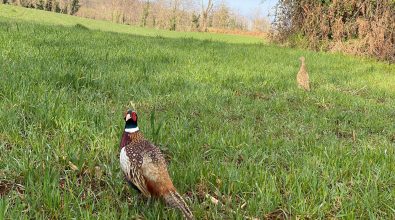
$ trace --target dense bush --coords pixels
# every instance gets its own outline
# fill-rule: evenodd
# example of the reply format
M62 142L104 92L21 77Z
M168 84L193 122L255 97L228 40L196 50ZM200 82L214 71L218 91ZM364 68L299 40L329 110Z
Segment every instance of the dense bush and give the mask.
M351 0L347 1L333 0L279 0L274 23L275 31L272 36L276 40L282 42L287 42L296 45L300 45L314 49L319 49L335 51L341 51L354 54L373 56L383 60L395 61L395 0Z

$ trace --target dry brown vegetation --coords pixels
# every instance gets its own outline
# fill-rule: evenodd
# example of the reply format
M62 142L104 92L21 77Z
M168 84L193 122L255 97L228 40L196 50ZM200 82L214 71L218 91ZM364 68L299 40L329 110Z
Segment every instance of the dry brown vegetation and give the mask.
M395 61L395 1L391 0L352 0L348 1L332 0L279 0L274 24L276 32L272 35L276 41L287 42L293 45L297 45L315 49L346 52L352 54L372 56L382 60Z
M208 28L208 32L214 33L229 34L236 35L253 36L263 38L267 38L268 34L267 32L256 31L238 30L225 29L215 28Z

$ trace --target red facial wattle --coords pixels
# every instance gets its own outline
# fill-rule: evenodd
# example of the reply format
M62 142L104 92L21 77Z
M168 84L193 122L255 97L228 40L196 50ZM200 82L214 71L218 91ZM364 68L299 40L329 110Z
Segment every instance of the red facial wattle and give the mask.
M134 112L133 111L131 116L132 120L136 122L137 120L137 114Z

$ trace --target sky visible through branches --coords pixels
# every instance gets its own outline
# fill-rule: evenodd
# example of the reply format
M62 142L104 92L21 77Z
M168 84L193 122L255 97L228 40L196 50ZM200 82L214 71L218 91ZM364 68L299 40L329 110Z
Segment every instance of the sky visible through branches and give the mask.
M250 18L253 16L257 9L260 9L260 12L262 16L268 17L271 22L273 20L274 12L273 8L279 0L226 0L226 2L233 10L238 12L242 15L247 17Z

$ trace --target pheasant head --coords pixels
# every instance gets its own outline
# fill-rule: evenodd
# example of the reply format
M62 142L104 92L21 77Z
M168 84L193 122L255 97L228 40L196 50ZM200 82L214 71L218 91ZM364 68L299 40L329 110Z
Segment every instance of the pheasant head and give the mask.
M125 132L127 132L131 133L139 130L138 125L138 118L137 113L133 110L130 109L124 113L125 127Z

